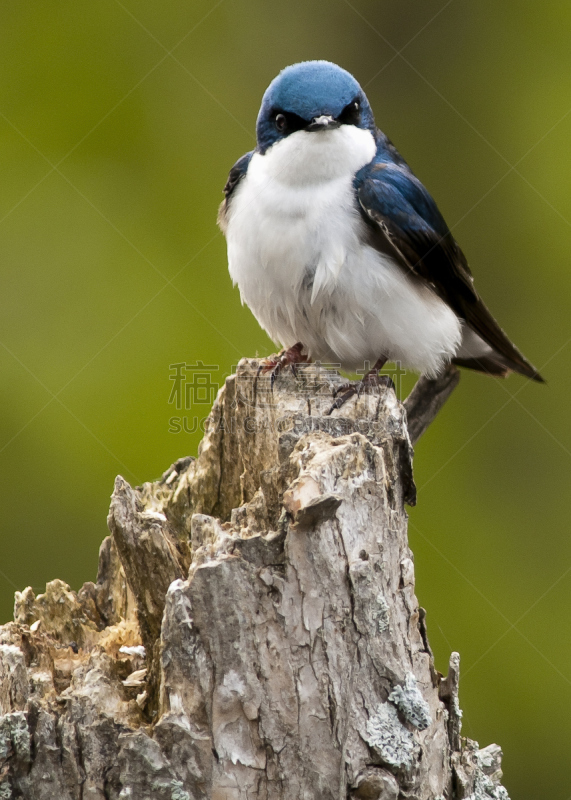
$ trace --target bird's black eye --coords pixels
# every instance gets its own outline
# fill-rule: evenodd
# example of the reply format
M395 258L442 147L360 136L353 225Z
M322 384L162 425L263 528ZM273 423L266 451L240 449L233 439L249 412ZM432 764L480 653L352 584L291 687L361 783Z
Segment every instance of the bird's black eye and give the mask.
M359 99L356 98L344 108L338 119L342 124L350 124L357 125L360 120L361 103Z
M307 125L307 121L303 119L293 112L275 109L271 115L277 131L287 136L299 130L303 130Z

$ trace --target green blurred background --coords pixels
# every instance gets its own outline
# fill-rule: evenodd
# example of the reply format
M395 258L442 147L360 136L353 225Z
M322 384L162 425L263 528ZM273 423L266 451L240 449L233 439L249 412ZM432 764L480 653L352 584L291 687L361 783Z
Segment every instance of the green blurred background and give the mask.
M302 59L329 58L353 72L368 93L378 121L429 188L469 258L482 294L511 336L550 381L546 388L514 377L503 383L466 372L455 395L417 448L415 466L420 502L411 512L410 539L416 556L418 597L428 610L429 633L439 669L445 672L450 649L461 651L464 733L485 745L496 740L504 749L505 784L513 798L570 798L571 640L571 549L568 506L571 446L568 404L571 337L568 323L570 293L571 7L569 3L435 1L296 0L287 4L255 0L54 2L37 0L0 6L0 238L2 281L0 332L0 484L2 513L0 595L2 621L10 619L14 590L60 577L76 588L94 577L113 480L118 471L134 484L157 477L175 458L196 452L200 434L169 433L169 419L178 413L169 403L171 363L200 361L216 367L211 379L219 384L240 357L274 349L232 287L227 273L224 241L214 222L229 167L254 144L254 122L264 88L283 66ZM207 405L186 413L204 415Z

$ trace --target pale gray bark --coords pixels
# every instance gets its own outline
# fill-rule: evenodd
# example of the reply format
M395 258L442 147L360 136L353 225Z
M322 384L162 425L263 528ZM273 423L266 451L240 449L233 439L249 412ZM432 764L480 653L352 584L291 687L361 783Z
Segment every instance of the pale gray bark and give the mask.
M281 376L271 392L267 375L257 376L258 362L244 360L219 393L197 458L178 461L156 482L134 489L118 477L109 515L110 537L102 544L98 580L75 594L61 581L54 581L36 598L30 588L16 595L15 622L0 628L0 798L179 800L377 800L459 798L507 800L500 771L501 750L494 744L483 750L461 736L458 697L459 656L453 653L447 678L436 672L428 643L425 619L414 592L414 557L408 546L405 504L416 501L405 410L389 387L351 400L341 409L326 416L339 376L308 365ZM452 370L439 381L420 384L406 404L414 439L421 435L458 380Z

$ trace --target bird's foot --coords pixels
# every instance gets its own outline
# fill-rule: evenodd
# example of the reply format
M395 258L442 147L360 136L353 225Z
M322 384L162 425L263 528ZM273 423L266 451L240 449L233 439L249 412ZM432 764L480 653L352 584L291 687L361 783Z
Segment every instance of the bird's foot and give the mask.
M379 375L379 370L386 364L386 359L379 359L373 368L367 372L361 380L343 384L336 389L333 394L335 399L331 407L325 414L330 415L333 411L339 409L353 396L361 397L362 394L372 394L382 387L395 389L395 385L389 375Z
M289 348L282 350L277 356L270 358L264 359L262 363L260 364L256 378L262 373L272 372L270 382L272 392L275 381L285 367L290 366L295 377L297 375L296 364L309 363L309 356L303 353L303 344L299 342Z

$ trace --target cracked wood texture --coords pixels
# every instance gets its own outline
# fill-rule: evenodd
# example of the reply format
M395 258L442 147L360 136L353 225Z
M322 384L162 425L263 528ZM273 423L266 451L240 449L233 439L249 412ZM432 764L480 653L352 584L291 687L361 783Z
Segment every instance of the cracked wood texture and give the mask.
M458 696L459 656L453 653L447 678L436 671L428 642L425 617L414 593L414 557L408 546L406 504L416 502L406 410L389 387L354 398L328 416L333 390L343 382L339 375L309 364L283 373L271 392L269 376L258 372L259 361L244 359L218 394L197 459L180 459L157 482L134 488L117 477L109 518L110 535L101 545L98 578L75 593L61 580L53 580L37 598L30 588L16 594L15 621L0 628L0 799L61 800L336 800L453 800L508 800L501 782L501 751L495 744L480 750L475 742L462 738ZM423 382L406 408L417 439L458 381L450 371L440 381Z

